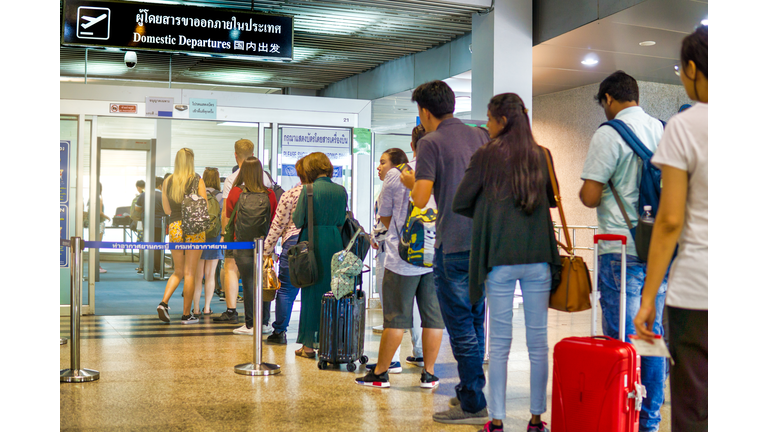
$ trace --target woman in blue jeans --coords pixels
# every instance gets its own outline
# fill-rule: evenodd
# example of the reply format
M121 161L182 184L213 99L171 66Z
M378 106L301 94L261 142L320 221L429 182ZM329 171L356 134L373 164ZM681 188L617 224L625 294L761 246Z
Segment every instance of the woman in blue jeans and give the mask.
M455 195L452 207L454 212L473 219L472 245L470 255L470 301L474 302L481 298L484 286L489 306L490 330L490 352L488 404L490 420L481 431L502 431L506 412L507 366L512 339L512 324L515 286L519 281L522 292L527 344L531 366L530 379L530 420L527 431L549 431L540 419L547 406L546 392L548 376L547 316L553 268L559 267L559 257L549 208L556 206L547 166L548 151L537 145L532 136L527 110L517 94L507 93L494 96L488 105L488 129L492 140L480 148L473 156Z
M276 295L275 320L273 324L274 332L266 339L267 343L287 345L286 331L291 317L293 304L300 290L290 283L287 251L297 243L299 232L292 220L292 215L295 210L302 187L307 181L301 158L295 164L296 172L301 182L283 193L277 206L277 210L265 242L264 250L266 254L273 254L278 239L282 239L282 248L279 260L278 278L281 286Z

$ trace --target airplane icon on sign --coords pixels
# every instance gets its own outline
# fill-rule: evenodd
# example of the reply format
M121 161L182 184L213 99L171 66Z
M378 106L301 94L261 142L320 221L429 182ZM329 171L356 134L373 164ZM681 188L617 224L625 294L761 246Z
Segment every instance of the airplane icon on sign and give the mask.
M82 29L86 29L108 17L106 13L96 17L82 16L81 18L89 22L87 23L81 24Z
M111 12L109 8L98 7L80 6L78 9L78 16L77 37L84 39L92 39L107 40L110 36L110 14Z

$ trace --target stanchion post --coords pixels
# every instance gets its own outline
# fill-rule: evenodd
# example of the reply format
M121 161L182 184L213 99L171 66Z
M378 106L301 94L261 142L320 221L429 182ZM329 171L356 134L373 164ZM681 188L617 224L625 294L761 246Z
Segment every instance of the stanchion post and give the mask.
M235 366L235 373L239 374L252 376L257 375L264 376L278 374L281 372L280 366L275 364L262 363L262 351L261 324L263 317L262 305L263 275L263 238L257 238L254 242L255 247L254 254L254 272L253 319L252 328L254 336L253 363L240 364Z
M484 332L484 339L485 343L484 352L484 363L488 363L489 359L490 343L490 333L489 326L490 322L489 315L489 306L487 297L486 296L485 305Z
M70 369L65 369L60 371L60 382L88 382L100 379L100 374L97 370L84 369L80 369L80 348L79 344L80 340L80 315L81 293L81 282L80 271L82 256L83 245L81 237L72 237L70 242L71 296L71 321L70 338L72 342L70 345Z

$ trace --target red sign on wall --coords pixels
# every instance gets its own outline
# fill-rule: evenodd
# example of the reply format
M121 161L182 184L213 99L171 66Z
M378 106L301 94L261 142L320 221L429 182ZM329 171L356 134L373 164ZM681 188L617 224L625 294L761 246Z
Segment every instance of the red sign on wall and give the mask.
M110 113L118 113L133 114L137 114L137 105L120 104L114 103L110 103Z

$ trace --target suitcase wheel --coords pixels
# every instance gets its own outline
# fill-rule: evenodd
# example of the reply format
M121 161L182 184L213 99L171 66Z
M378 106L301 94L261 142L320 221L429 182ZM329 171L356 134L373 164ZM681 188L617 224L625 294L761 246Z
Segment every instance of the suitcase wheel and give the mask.
M347 364L346 367L349 372L354 372L357 368L356 364L353 362L351 362Z
M327 362L323 360L319 360L317 364L319 369L322 370L328 369L327 368Z
M369 358L365 355L363 355L359 360L361 364L367 364L369 360Z

